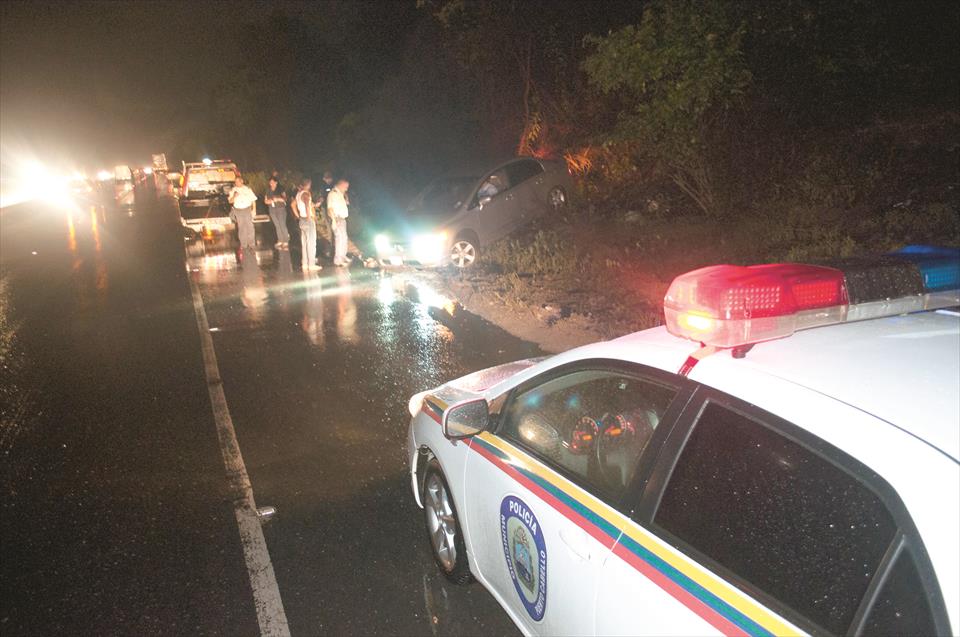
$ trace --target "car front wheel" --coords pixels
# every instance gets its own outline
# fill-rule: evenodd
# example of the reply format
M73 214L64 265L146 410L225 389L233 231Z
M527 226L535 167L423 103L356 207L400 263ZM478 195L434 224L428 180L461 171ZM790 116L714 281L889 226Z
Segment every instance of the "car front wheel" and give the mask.
M436 459L431 459L426 469L423 487L423 498L426 527L435 561L443 574L451 581L460 585L469 583L473 579L469 569L465 546L460 525L448 484Z
M472 237L460 237L456 239L451 248L450 259L451 263L459 268L467 268L472 266L476 262L479 252L476 242Z

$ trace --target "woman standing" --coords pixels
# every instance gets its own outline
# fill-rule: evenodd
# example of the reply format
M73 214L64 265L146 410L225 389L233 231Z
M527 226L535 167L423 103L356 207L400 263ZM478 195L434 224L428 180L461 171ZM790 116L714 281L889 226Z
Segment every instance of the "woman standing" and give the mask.
M294 201L294 211L298 218L301 240L301 270L318 270L322 267L316 263L316 221L315 217L316 209L320 206L320 202L316 203L312 201L311 187L312 183L310 179L305 179L301 181L299 189Z
M277 236L277 243L274 245L279 249L287 249L289 242L289 233L286 224L286 216L287 196L285 191L280 184L277 176L271 176L268 183L268 189L265 195L264 201L269 206L269 213L275 227Z

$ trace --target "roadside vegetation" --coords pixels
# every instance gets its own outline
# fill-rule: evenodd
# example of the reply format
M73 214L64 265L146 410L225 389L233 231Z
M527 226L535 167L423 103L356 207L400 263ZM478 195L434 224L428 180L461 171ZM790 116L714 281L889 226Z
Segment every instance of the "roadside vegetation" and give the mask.
M960 246L960 114L957 82L958 52L949 39L957 24L957 6L927 5L912 8L853 2L843 5L791 0L769 4L671 1L648 2L636 22L601 35L586 35L576 70L565 77L584 90L558 92L578 99L534 99L539 110L526 114L518 150L539 154L562 154L577 177L579 191L568 209L485 251L480 270L466 276L510 304L538 307L550 320L576 314L590 317L607 337L659 323L662 297L674 275L706 264L811 261L892 250L914 242ZM449 23L478 6L474 3L444 3L441 15ZM921 41L914 39L921 23L929 27ZM940 25L930 22L939 11ZM536 82L533 91L547 91Z
M796 173L784 176L772 189L752 191L751 184L771 179L768 166L738 191L734 183L724 190L740 199L740 205L710 216L688 201L668 178L650 179L641 187L632 184L629 200L610 200L617 187L602 183L614 177L598 173L581 180L582 194L563 212L540 220L520 234L494 245L484 254L481 269L465 276L482 282L509 304L530 304L565 315L577 313L596 319L606 337L659 324L661 299L673 277L691 269L717 263L747 264L778 261L806 262L895 250L912 242L960 246L960 191L955 162L960 141L960 117L942 114L927 121L883 122L843 138L834 137L796 162Z

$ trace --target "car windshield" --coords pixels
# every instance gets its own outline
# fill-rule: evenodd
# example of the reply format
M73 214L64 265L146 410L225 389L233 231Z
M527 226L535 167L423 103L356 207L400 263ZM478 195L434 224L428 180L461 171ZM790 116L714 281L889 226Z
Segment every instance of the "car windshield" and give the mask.
M208 182L233 182L237 176L233 167L223 167L225 168L209 169L206 172L206 178Z
M458 207L469 196L471 187L476 183L477 178L473 177L441 178L432 182L421 192L410 207L411 211L434 213L446 212Z
M236 178L235 168L230 167L222 168L210 168L203 170L194 170L189 172L188 182L192 183L216 183L233 182Z

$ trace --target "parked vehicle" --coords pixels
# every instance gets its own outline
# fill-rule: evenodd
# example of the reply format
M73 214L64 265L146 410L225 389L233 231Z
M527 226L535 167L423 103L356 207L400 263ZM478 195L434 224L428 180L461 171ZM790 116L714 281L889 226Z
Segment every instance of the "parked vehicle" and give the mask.
M159 153L157 154L152 154L152 170L156 173L168 172L168 166L166 157L164 153Z
M226 197L232 189L235 179L241 173L234 162L228 160L206 161L208 162L183 162L182 179L180 194L181 211L184 207L208 207Z
M127 207L132 207L135 203L135 199L134 180L133 173L128 165L117 165L114 169L114 197L117 205Z
M235 179L242 174L235 163L230 160L208 160L200 162L183 163L179 200L181 220L184 226L199 233L223 232L235 226L234 222L229 215L230 208L228 197L234 186ZM254 216L254 223L264 223L269 221L269 216L264 214Z
M452 264L460 268L472 267L485 246L509 234L533 219L566 206L571 187L571 181L564 162L521 157L485 169L453 173L431 182L413 201L403 216L388 223L374 238L374 247L380 265L402 265L408 263L430 266Z
M411 398L408 455L413 496L424 509L425 525L438 569L456 584L477 580L489 590L525 635L957 635L960 628L960 429L960 249L911 246L891 255L823 265L708 266L676 278L664 300L665 325L543 359L520 361L477 372Z

